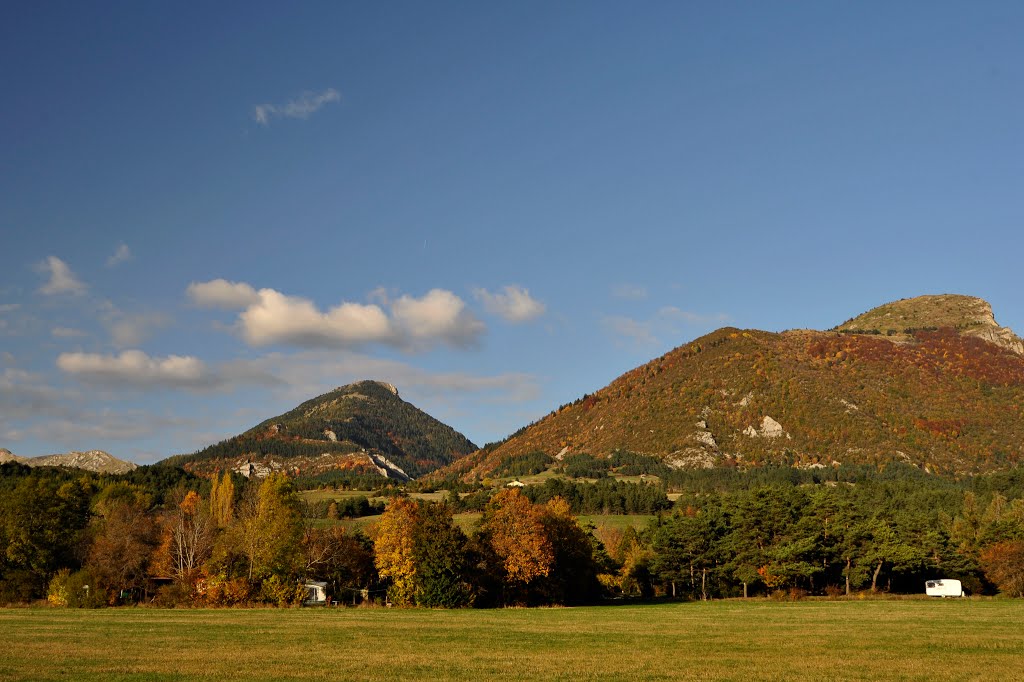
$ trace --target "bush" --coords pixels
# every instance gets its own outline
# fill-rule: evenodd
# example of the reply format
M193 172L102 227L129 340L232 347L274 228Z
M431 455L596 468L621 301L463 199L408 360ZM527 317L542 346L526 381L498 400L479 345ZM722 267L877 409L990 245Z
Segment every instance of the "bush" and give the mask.
M173 608L193 605L196 595L192 586L184 583L176 582L159 587L153 600L154 605L164 608Z
M307 594L305 587L300 583L273 575L261 583L261 591L263 600L281 607L296 606L301 605Z
M105 591L95 588L95 581L89 570L83 570L72 573L69 569L65 568L57 572L48 585L47 601L51 606L75 608L98 608L106 604Z
M252 598L252 586L246 578L226 579L218 577L212 577L206 581L200 590L203 600L207 604L213 606L231 606L248 604Z

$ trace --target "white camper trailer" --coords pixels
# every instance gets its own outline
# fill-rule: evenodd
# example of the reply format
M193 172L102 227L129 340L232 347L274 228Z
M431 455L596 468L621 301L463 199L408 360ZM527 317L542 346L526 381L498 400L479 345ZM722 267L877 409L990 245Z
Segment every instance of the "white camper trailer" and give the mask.
M930 580L926 582L926 595L934 597L963 597L965 594L962 588L961 581L948 579L941 579L937 580Z

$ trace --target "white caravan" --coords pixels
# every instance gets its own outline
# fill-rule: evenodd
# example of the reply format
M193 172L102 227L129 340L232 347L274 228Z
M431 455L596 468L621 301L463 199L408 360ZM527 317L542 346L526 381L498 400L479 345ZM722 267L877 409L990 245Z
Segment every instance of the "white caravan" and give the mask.
M926 595L934 597L963 597L965 594L962 588L961 581L949 579L941 579L937 580L930 580L926 582Z

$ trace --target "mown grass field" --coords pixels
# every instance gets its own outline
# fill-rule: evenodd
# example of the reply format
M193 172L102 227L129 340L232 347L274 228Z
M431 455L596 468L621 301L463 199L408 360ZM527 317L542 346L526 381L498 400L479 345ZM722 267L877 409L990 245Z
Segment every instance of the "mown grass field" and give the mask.
M571 608L439 611L383 609L257 610L161 610L145 608L86 611L37 608L0 610L0 679L7 680L331 680L490 679L513 680L656 680L679 679L777 680L1020 680L1024 663L1024 601L972 600L812 601L781 603L761 600Z

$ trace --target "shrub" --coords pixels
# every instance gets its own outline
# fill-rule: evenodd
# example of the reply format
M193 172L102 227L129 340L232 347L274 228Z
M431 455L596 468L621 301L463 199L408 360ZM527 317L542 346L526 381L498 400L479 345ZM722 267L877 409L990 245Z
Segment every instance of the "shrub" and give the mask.
M263 600L281 607L298 606L305 599L307 592L302 584L287 579L283 579L275 574L262 582L261 589Z
M72 573L69 569L65 568L57 572L50 582L48 588L47 601L51 606L77 608L98 608L106 604L106 596L104 591L95 588L95 581L89 570L83 570Z
M252 598L252 586L246 578L226 579L218 577L212 577L205 582L200 590L204 601L210 606L231 606L247 604Z

